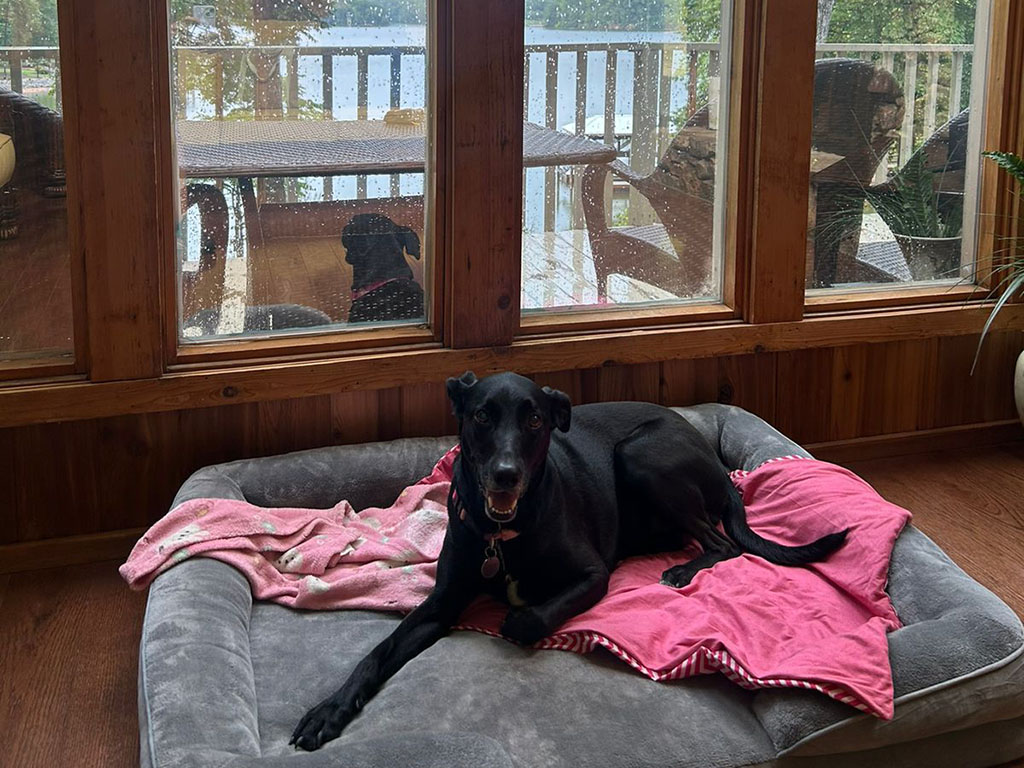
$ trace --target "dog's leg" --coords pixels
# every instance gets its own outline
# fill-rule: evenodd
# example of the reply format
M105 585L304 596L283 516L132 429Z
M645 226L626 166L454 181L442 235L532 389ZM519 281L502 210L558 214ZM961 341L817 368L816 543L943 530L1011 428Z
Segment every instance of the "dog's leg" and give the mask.
M739 549L733 550L706 552L686 563L672 567L663 572L660 583L675 588L686 587L700 570L711 567L719 562L740 555Z
M593 563L583 568L581 578L570 587L541 605L518 609L514 608L509 611L500 630L504 636L529 646L549 635L566 621L596 604L607 592L609 577L608 570L595 551Z
M293 732L290 743L304 750L314 750L338 736L382 685L407 662L429 647L450 630L462 612L479 590L478 578L466 564L467 560L458 556L449 530L438 561L437 583L431 595L404 619L391 635L379 644L358 665L340 689L307 712Z

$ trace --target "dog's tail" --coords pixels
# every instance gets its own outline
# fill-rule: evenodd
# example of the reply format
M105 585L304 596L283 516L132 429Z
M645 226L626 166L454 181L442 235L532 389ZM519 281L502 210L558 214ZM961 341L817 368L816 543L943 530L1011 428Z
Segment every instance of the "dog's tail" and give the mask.
M726 532L743 550L759 556L775 564L782 565L798 565L822 560L841 546L848 534L849 528L833 533L827 534L807 544L799 546L791 546L781 545L766 539L754 532L748 525L742 498L735 487L729 487L729 499L723 517L723 526Z

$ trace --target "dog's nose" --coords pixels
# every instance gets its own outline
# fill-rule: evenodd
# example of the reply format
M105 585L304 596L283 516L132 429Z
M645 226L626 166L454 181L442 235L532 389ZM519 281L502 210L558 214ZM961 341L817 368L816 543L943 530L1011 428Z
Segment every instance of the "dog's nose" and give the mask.
M516 486L519 482L521 475L515 464L504 462L496 465L492 474L493 480L498 487L502 489L510 489Z

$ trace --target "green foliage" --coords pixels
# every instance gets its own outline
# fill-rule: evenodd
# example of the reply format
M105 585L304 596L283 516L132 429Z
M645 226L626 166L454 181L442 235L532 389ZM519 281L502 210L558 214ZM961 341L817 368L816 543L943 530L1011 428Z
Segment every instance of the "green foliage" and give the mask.
M935 173L925 168L925 156L923 152L914 154L894 178L892 185L878 189L865 189L866 201L872 205L894 234L916 237L935 238L959 236L962 228L962 202L952 205L945 209L940 203L939 193L935 189Z
M338 3L331 17L331 22L339 26L354 26L375 27L379 26L424 24L426 19L426 0L347 0Z
M0 0L0 46L58 46L56 0Z
M984 157L991 159L1001 168L1007 172L1017 181L1019 186L1018 195L1024 194L1024 160L1012 153L993 151L982 152Z
M676 27L681 33L684 40L698 42L716 42L720 40L721 20L721 0L676 0L677 6L673 20Z
M981 332L971 371L972 375L976 367L984 340L997 314L1013 296L1019 293L1024 285L1024 245L1020 238L1013 238L1010 245L1011 253L1009 260L992 271L990 277L998 278L993 289L993 293L1001 288L1005 289L994 306ZM990 159L1017 181L1016 195L1024 200L1024 159L1012 153L989 151L981 154Z
M827 42L922 43L972 44L974 35L974 23L977 0L837 0L832 12Z

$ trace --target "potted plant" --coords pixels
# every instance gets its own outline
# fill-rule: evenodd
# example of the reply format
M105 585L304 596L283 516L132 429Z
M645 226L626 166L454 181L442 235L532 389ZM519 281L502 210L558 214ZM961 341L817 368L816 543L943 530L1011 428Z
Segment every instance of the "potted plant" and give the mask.
M925 153L919 152L911 157L897 175L884 185L865 189L865 197L892 232L906 260L913 280L932 280L957 276L960 262L962 239L963 193L944 191L937 188L936 178L941 176L925 167Z
M993 289L1005 288L1003 293L996 302L982 330L972 368L972 374L976 366L982 345L996 315L1013 296L1019 293L1024 283L1024 249L1018 242L1013 244L1009 260L995 268L991 275L997 279ZM1024 159L1011 153L991 152L982 153L1014 177L1017 183L1017 196L1024 198ZM1014 389L1016 406L1020 419L1024 424L1024 351L1016 362Z

